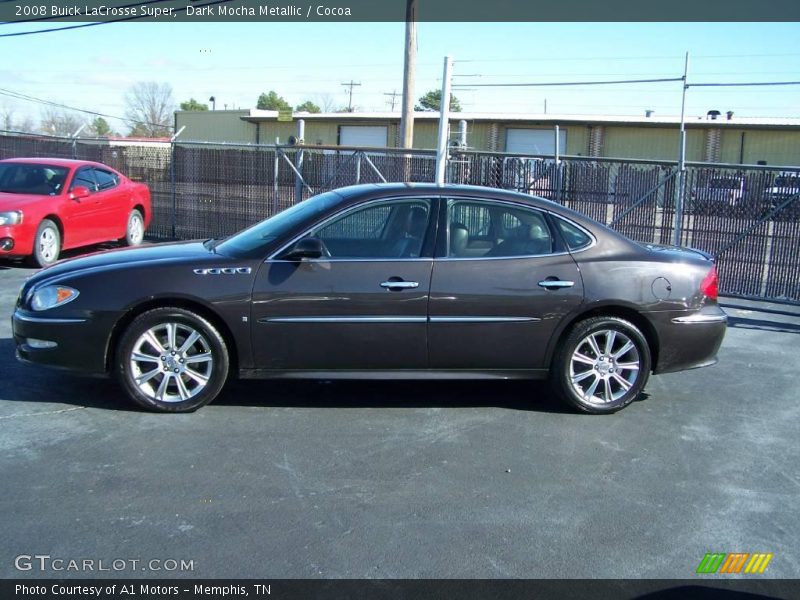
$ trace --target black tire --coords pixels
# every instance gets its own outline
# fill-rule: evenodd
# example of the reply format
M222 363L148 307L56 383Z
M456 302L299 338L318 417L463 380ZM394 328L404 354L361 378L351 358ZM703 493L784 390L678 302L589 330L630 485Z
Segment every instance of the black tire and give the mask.
M144 219L142 213L137 209L133 209L129 216L126 228L126 236L119 241L128 246L137 246L142 243L144 235Z
M51 219L43 219L39 225L35 235L32 259L35 265L41 267L46 267L55 263L59 258L61 246L61 234L56 224Z
M576 323L569 331L558 348L551 366L550 377L552 388L563 401L583 412L595 414L606 414L615 412L625 407L639 396L648 379L651 367L651 356L647 341L639 329L632 323L620 318L607 316L590 318Z
M116 372L121 385L129 397L142 408L157 412L191 412L215 399L225 384L229 369L229 354L224 338L208 320L188 310L172 307L152 309L140 315L128 326L117 345L116 358Z

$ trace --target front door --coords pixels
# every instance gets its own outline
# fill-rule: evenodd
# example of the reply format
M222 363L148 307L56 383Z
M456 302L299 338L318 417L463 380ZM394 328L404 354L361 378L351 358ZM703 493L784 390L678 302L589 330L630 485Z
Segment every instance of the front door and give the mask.
M257 368L277 370L314 370L318 371L423 369L427 367L427 311L433 259L422 250L431 246L433 201L425 198L372 202L348 210L308 232L305 237L317 237L326 248L325 256L313 259L283 260L279 256L263 264L255 280L251 318L252 338Z
M66 194L63 211L65 220L63 248L71 248L95 242L100 231L98 221L99 205L97 195L98 188L94 174L94 170L90 167L81 167L75 173ZM74 199L70 197L71 192L78 186L87 188L91 194L87 197Z

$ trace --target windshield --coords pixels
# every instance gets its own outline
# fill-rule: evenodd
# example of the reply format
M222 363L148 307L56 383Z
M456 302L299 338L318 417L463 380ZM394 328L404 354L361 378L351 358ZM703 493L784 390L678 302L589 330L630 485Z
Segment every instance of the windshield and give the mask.
M319 216L341 201L341 196L334 192L327 192L301 202L222 241L215 248L218 252L244 258L250 258L259 256L268 244L282 237L306 222L310 224Z
M711 180L709 187L716 189L738 189L741 184L741 180L734 178L719 178Z
M778 177L775 181L775 187L791 187L800 188L800 178L796 177Z
M0 163L0 192L22 194L57 195L62 190L68 172L68 168L29 163Z

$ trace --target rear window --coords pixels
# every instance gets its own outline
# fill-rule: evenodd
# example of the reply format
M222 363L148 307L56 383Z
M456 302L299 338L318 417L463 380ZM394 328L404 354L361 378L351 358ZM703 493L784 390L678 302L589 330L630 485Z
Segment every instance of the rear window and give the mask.
M711 180L709 187L716 189L737 189L741 187L742 181L738 179L734 178L719 178Z
M800 178L796 177L778 177L775 181L775 187L787 187L800 188Z
M584 231L577 226L560 218L555 218L555 221L569 250L578 250L589 246L592 242L592 238Z

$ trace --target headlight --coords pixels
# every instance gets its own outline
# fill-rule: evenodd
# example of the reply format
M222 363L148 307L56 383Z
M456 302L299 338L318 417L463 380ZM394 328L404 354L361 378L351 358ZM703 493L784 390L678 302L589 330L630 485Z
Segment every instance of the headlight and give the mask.
M35 291L32 296L31 301L31 308L35 311L44 311L67 303L78 297L79 292L72 288L64 286L45 286Z
M11 225L16 225L22 222L23 216L22 211L17 210L13 211L0 212L0 226Z

